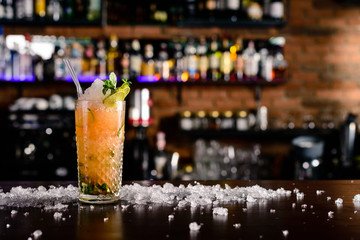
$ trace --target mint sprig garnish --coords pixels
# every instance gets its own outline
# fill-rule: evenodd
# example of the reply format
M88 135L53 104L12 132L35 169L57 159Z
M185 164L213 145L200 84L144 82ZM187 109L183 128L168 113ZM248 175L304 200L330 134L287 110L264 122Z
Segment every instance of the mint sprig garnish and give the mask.
M102 93L105 95L109 89L111 92L112 93L116 90L117 80L116 74L113 71L111 74L110 72L109 79L105 80L103 80L104 82Z
M102 92L105 96L107 92L109 90L110 90L110 94L113 94L116 90L117 81L117 77L115 73L113 72L111 72L109 76L109 79L103 80L104 83ZM126 85L130 86L131 82L126 79L122 79L123 83L121 87L120 88Z

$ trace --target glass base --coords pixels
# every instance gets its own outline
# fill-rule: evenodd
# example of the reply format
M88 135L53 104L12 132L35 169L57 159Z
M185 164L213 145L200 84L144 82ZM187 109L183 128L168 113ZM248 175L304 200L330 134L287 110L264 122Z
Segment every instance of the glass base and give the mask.
M120 201L120 197L116 196L97 195L96 195L79 194L79 201L84 203L95 204L106 204L113 203L119 201Z

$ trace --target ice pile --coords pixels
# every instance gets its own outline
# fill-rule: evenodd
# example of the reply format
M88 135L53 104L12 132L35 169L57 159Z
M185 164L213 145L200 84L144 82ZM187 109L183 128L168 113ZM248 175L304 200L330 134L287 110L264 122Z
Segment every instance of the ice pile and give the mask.
M285 196L290 196L292 192L281 188L276 190L268 189L256 185L249 187L238 187L232 188L226 184L224 189L219 184L215 185L203 185L198 183L194 185L190 184L185 187L184 185L175 186L170 183L166 183L162 186L158 185L146 186L142 186L139 184L135 183L130 185L124 185L122 191L121 200L127 201L132 204L160 203L173 204L178 204L179 207L185 206L189 204L192 206L206 205L219 203L240 202L245 202L249 199L255 201L258 199L270 199Z
M91 85L90 87L86 89L84 93L79 99L80 100L87 100L98 101L102 101L106 96L110 94L110 91L107 92L105 96L102 92L102 91L104 83L102 80L98 79L96 79Z
M226 208L221 207L217 207L213 209L213 215L218 215L227 216L228 214L228 209Z
M37 188L24 188L20 186L14 187L8 192L0 192L0 205L18 207L44 207L49 209L53 208L50 206L55 206L54 208L58 209L64 206L60 204L67 203L76 202L78 198L78 188L71 185L66 186L68 187L59 186L61 187L50 186L47 190L44 186L40 186Z
M359 203L360 201L360 194L356 194L353 199L353 202Z

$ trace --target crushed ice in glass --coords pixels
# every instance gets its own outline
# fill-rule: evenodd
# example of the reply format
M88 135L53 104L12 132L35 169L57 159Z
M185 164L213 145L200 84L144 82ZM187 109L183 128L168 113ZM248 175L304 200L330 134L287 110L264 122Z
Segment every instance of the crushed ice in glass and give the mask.
M108 95L110 94L110 91L107 92L106 95L103 95L102 91L104 83L102 80L98 79L96 79L91 85L90 87L86 89L84 93L79 99L82 100L101 101Z

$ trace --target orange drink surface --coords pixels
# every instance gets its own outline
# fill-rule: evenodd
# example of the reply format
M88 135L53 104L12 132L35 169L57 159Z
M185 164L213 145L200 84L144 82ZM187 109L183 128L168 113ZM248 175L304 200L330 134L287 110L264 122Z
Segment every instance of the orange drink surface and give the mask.
M78 100L76 103L75 114L76 134L78 165L79 190L80 194L79 199L84 202L106 202L119 200L120 195L121 183L122 177L123 155L125 120L125 101L119 101L111 107L107 107L100 101L94 101Z

